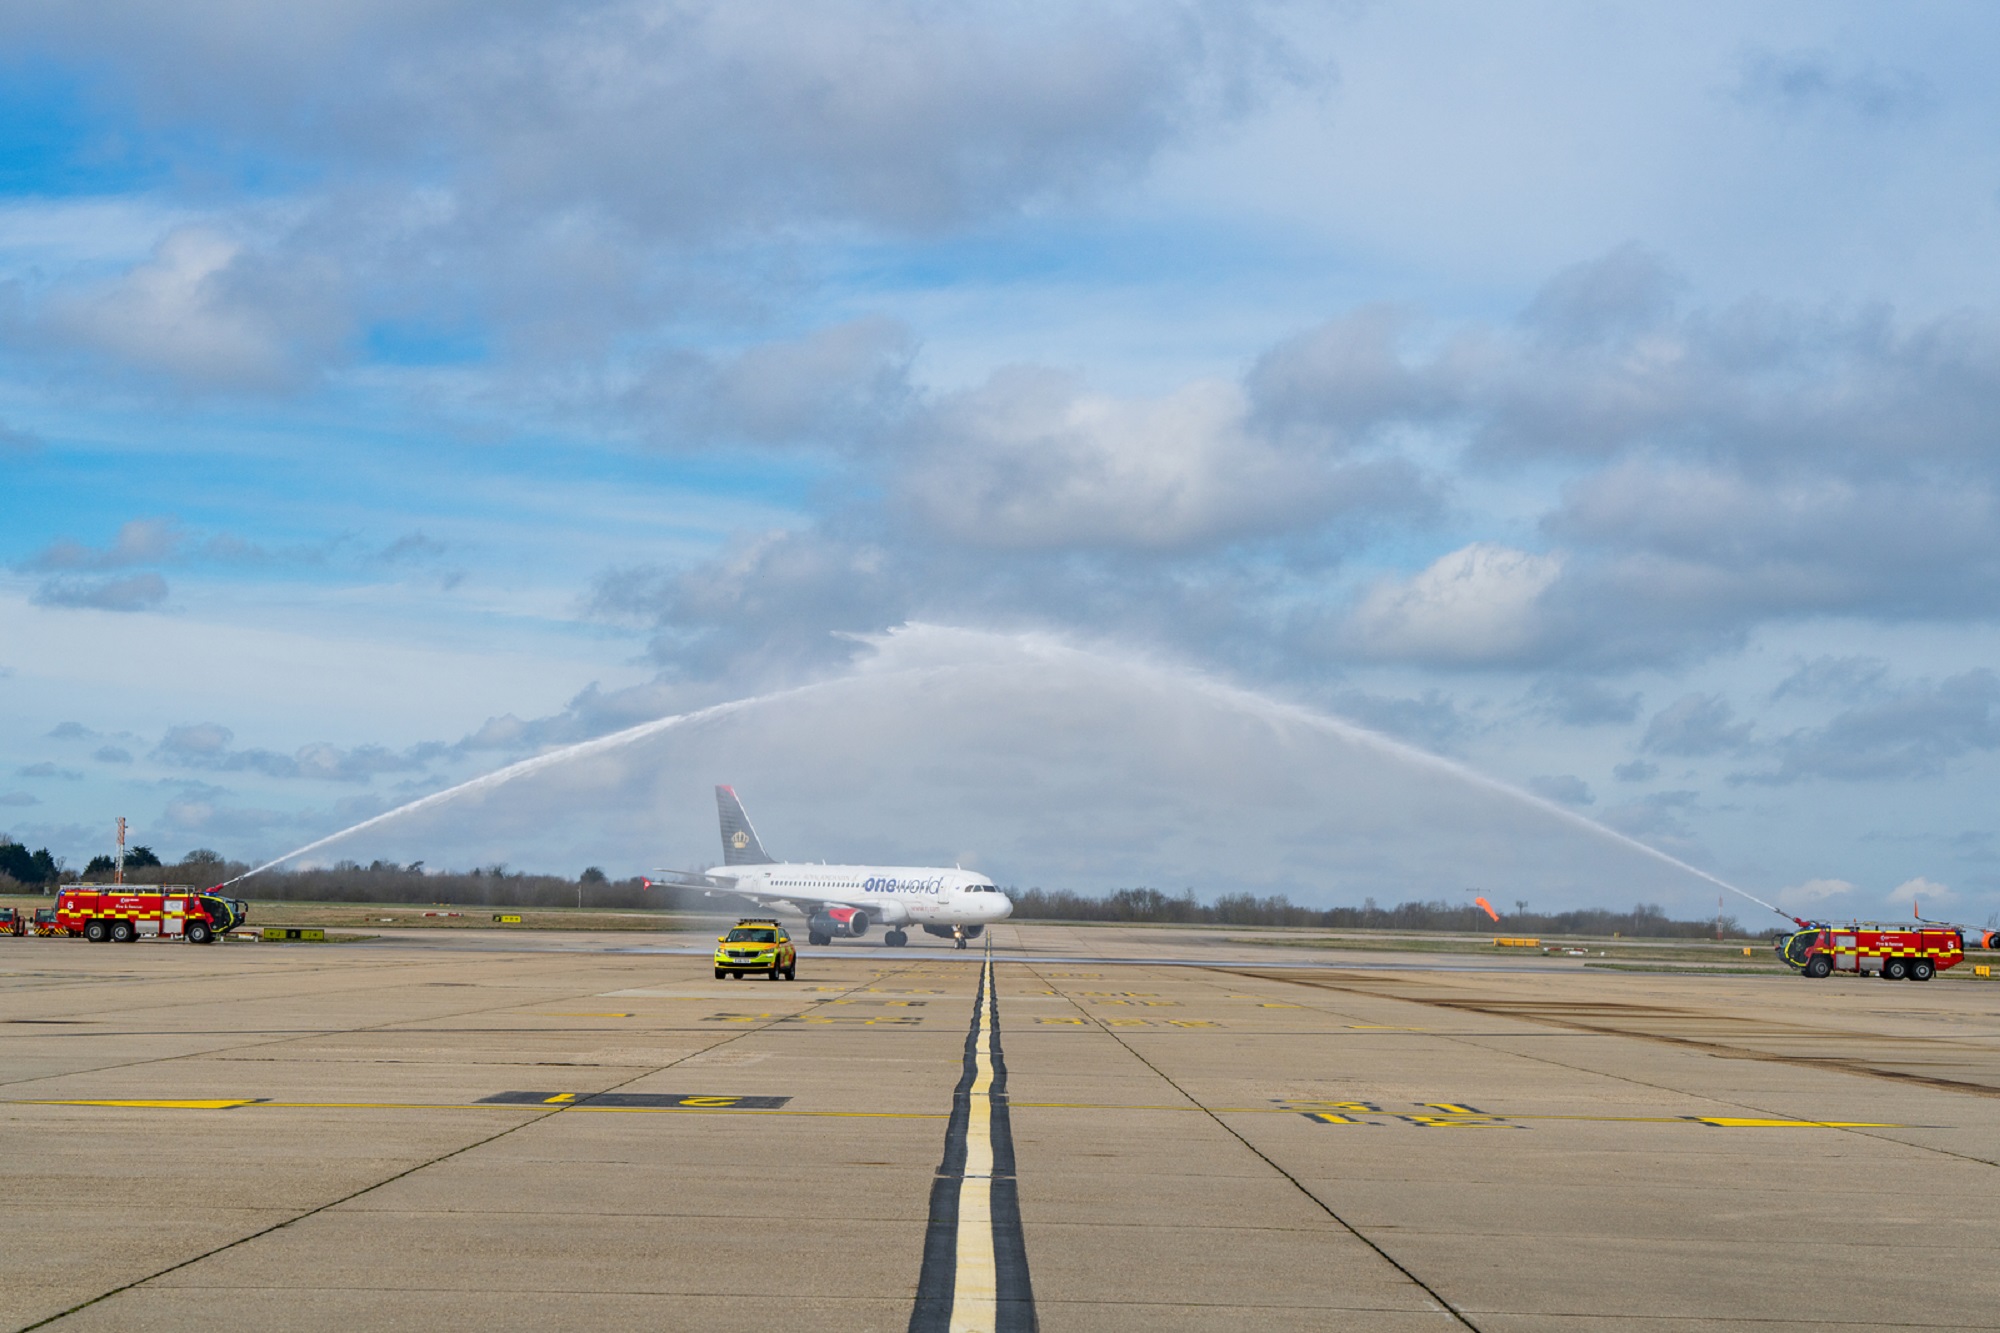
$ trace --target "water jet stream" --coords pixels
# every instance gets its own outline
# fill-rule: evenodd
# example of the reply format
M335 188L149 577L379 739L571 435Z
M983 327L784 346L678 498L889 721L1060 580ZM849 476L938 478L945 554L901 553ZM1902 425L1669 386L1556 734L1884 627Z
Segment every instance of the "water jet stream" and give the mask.
M1273 699L1203 677L1189 675L1184 680L1201 691L1247 711L1277 717L1331 734L1351 743L1454 778L1463 783L1504 796L1715 885L1792 920L1791 915L1775 905L1681 859L1550 800L1443 757L1337 717Z
M613 750L680 726L727 716L763 703L826 689L841 682L833 681L800 686L665 717L537 755L407 803L337 831L256 866L224 882L220 887L227 887L367 829L477 790L489 789L567 761Z
M1347 720L1230 685L1195 672L1112 658L1063 645L1063 650L1167 680L1232 710L1258 717L1271 724L1314 731L1505 798L1687 874L1790 919L1781 908L1679 858L1552 801L1453 761ZM568 761L615 750L666 731L833 689L861 678L851 675L726 702L658 719L536 755L415 800L315 840L231 878L226 887L381 824L476 791L490 789ZM976 670L988 663L940 663L867 673L869 680L896 680Z

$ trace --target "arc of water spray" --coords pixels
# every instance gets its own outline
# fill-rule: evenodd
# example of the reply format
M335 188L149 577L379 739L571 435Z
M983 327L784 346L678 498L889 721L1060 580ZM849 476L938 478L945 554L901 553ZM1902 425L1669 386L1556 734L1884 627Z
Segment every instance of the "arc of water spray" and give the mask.
M367 829L477 790L496 787L560 763L616 749L670 729L733 714L763 703L823 690L840 681L815 683L723 703L650 721L593 739L564 746L509 765L407 803L337 831L256 866L224 882L220 887L227 887Z
M1205 695L1240 710L1304 726L1520 802L1540 812L1691 875L1791 919L1783 909L1681 859L1558 804L1469 767L1349 721L1232 686L1193 672L1161 672ZM225 881L224 888L377 825L474 791L498 786L571 759L613 750L674 728L725 716L771 702L833 688L850 677L780 690L669 716L543 753L410 802L306 844ZM881 673L873 679L889 679L971 669L960 664Z
M1453 761L1338 717L1269 698L1197 675L1184 678L1199 690L1253 712L1261 712L1332 734L1342 739L1445 774L1467 784L1514 799L1537 810L1699 878L1792 920L1782 908L1661 850L1545 798Z

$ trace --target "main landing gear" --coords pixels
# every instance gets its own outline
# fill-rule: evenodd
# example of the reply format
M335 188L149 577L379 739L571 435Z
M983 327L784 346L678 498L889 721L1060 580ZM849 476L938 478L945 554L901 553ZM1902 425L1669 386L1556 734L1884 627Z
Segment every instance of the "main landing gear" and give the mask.
M885 944L891 947L904 947L907 943L907 935L902 929L893 929L885 932L884 939Z

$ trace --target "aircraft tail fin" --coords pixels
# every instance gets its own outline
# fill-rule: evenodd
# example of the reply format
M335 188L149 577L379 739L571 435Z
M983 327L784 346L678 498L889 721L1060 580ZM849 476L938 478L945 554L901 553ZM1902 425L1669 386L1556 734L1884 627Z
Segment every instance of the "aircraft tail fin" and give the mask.
M718 784L716 792L725 865L745 865L769 864L774 861L764 850L741 802L732 787Z

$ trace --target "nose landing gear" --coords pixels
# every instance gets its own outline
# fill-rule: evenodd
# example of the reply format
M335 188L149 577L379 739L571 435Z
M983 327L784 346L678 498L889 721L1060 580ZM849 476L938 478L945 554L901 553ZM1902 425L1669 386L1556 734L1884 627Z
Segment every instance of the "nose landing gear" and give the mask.
M963 927L953 927L954 948L962 950L968 948L968 940Z

